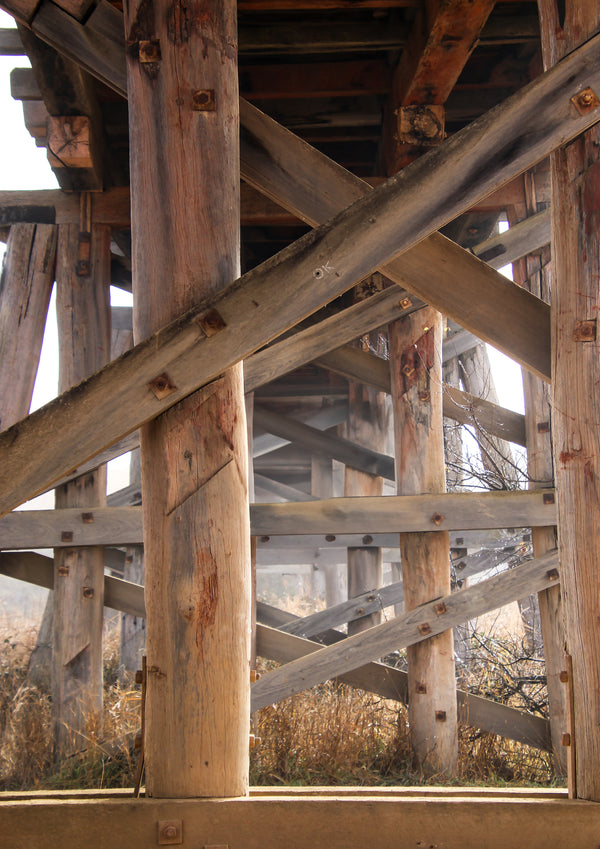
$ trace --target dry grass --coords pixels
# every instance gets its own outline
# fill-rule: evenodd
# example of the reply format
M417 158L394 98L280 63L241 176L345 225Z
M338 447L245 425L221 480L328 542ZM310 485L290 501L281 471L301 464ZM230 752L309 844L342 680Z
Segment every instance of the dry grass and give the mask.
M401 785L442 782L441 775L426 779L413 769L406 709L399 705L339 684L328 683L261 710L255 720L262 744L251 752L251 783L258 785ZM104 711L101 723L92 714L87 729L85 750L58 765L54 764L51 740L51 696L27 683L27 666L35 638L34 630L13 629L18 639L5 629L0 634L0 790L133 787L137 756L132 741L139 726L140 693L130 680L118 680L118 638L115 633L106 641ZM555 780L551 755L472 729L461 729L459 744L459 776L453 783L500 784L549 784ZM481 640L468 682L472 691L543 714L546 708L538 661L524 656L521 645Z

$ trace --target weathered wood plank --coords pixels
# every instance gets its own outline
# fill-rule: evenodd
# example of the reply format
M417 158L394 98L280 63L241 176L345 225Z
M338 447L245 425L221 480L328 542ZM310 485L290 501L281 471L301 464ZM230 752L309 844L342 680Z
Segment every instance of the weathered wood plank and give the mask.
M0 519L0 549L5 550L32 548L66 548L75 546L118 545L139 544L143 541L142 526L142 512L140 507L96 507L82 508L75 507L50 510L15 511Z
M261 428L297 444L309 451L323 456L332 458L358 469L393 480L394 476L394 467L393 458L368 449L350 441L316 429L298 421L257 404L255 404L254 413L255 424Z
M505 849L508 834L514 849L562 849L572 843L577 834L578 849L595 849L600 822L599 806L585 801L575 804L562 796L550 798L528 790L507 796L487 791L466 792L462 789L432 793L428 787L405 791L356 788L329 793L315 787L313 796L293 788L263 788L260 796L248 799L194 800L123 799L122 792L106 791L105 798L49 798L38 794L0 803L5 832L13 836L11 849L23 849L28 846L50 849L58 843L80 849L93 845L101 849L140 849L156 843L157 822L179 820L185 824L185 841L193 845L245 845L246 849L276 849L282 845L294 849L317 845L327 832L329 849L348 849L349 835L354 846L370 845L373 849L392 849L439 844L441 834L450 849L480 849L485 834L486 849Z
M342 643L321 649L311 657L295 661L264 675L253 687L253 707L259 708L359 667L391 651L421 642L471 618L554 584L558 580L557 557L553 554L523 564L485 581L414 609L401 616L346 639Z
M550 242L551 232L551 210L549 208L514 225L507 231L492 237L472 248L474 254L493 267L497 269L539 249Z
M78 224L80 219L80 209L78 196L55 189L47 190L12 191L8 190L0 191L0 226L5 226L17 222L69 224ZM130 222L129 205L129 188L118 187L106 190L92 196L92 217L97 224L109 224L114 227L128 227ZM30 74L30 69L25 69Z
M54 278L56 246L56 228L51 225L17 224L11 227L0 279L0 385L2 397L0 411L0 428L5 429L28 414L31 402L43 338L45 324Z
M553 525L557 519L553 492L530 491L526 492L505 492L478 494L464 493L412 496L390 496L366 498L339 498L299 504L264 504L251 506L252 533L259 536L264 535L309 533L315 534L409 532L465 530L499 527L524 527Z
M0 28L0 56L25 56L25 51L17 29L13 28Z
M262 489L270 494L279 496L289 501L310 501L317 500L317 497L293 487L286 485L262 475L254 473L254 478L255 486Z

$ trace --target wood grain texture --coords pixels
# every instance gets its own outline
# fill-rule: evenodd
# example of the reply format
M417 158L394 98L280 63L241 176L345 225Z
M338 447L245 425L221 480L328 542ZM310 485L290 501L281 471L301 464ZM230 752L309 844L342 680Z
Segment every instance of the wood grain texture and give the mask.
M585 802L574 804L556 791L549 797L527 789L513 793L445 788L443 793L428 788L408 789L336 788L334 792L288 788L264 788L256 798L229 800L186 800L124 799L121 791L106 791L103 798L49 798L38 794L0 802L0 811L9 842L7 849L25 849L31 845L51 849L58 842L76 849L84 849L93 841L97 849L140 849L156 843L158 821L180 820L185 824L186 842L198 845L235 845L242 841L248 849L276 849L283 844L294 849L318 844L326 830L331 849L347 849L350 834L354 845L368 845L376 849L409 849L415 845L434 846L442 833L448 849L480 849L485 834L486 849L505 849L508 834L515 849L563 849L577 835L579 849L595 849L600 825L600 811L596 805Z
M147 624L147 682L145 756L147 794L159 797L245 795L248 787L248 751L251 578L248 512L248 455L242 365L235 356L220 368L218 379L181 401L141 429ZM126 41L132 47L127 55L127 84L129 95L132 249L135 339L145 339L199 301L217 296L239 276L239 142L236 2L216 0L191 8L182 3L151 8L142 1L128 4L125 15ZM177 386L180 377L169 368L156 370L149 394L159 396ZM144 52L144 42L161 43L154 62ZM205 324L207 334L215 330L209 319Z
M444 494L446 488L442 418L442 316L430 307L417 314L400 320L389 326L390 368L396 466L396 488L399 496L418 496L425 493ZM410 646L407 651L408 671L410 737L416 764L428 775L438 774L455 775L457 766L458 749L453 632L450 628L426 643ZM451 592L448 532L432 533L400 534L401 563L406 611Z
M485 581L424 605L335 645L323 648L308 658L292 662L263 676L253 687L253 707L258 708L359 667L392 651L427 640L460 623L510 602L532 591L538 591L557 581L556 572L557 559L554 554L529 562ZM434 609L443 602L445 609L441 615Z
M565 614L567 653L572 656L575 730L577 752L576 775L577 795L583 799L600 800L600 776L596 767L600 754L600 673L595 659L600 648L598 641L598 600L600 588L597 564L600 551L598 523L600 461L599 396L600 367L596 329L599 300L600 253L595 235L600 224L600 162L598 156L600 132L596 126L574 143L556 152L551 161L553 185L553 218L552 247L554 268L553 281L553 405L552 428L555 475L558 489L558 530L561 567L564 571L563 601ZM600 10L597 5L579 1L569 3L560 22L556 3L540 2L543 55L545 66L550 66L600 28ZM593 331L588 337L579 335L580 322L591 321ZM599 89L594 83L587 83L583 88Z
M55 550L52 674L52 700L55 752L58 760L87 747L86 729L90 714L100 716L103 698L102 646L104 553L100 547L82 548L73 547L68 550ZM81 226L59 225L56 270L56 295L59 348L59 388L63 391L76 384L101 367L110 358L110 312L109 297L110 265L110 230L107 226L81 222ZM56 489L56 508L76 508L80 514L106 505L106 468L101 466ZM80 263L80 234L87 231L86 254L87 264L84 269Z
M472 249L474 254L496 269L500 268L538 250L550 242L551 234L551 220L550 207L513 225L508 231L494 236L477 245Z
M28 414L39 361L48 306L53 285L56 245L56 229L53 225L16 224L11 227L0 280L0 385L1 389L0 428L5 429Z

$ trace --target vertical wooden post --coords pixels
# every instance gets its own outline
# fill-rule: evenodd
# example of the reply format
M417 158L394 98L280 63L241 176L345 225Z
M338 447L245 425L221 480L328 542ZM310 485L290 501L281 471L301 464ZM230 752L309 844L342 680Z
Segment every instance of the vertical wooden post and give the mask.
M312 455L311 460L311 495L324 499L333 497L333 459ZM325 581L325 599L326 607L331 607L345 600L344 585L340 571L344 565L336 564L319 565L319 569L324 571Z
M567 754L562 744L562 735L565 731L567 710L566 689L560 679L560 675L564 668L565 631L562 604L562 587L556 586L538 593L538 600L546 670L551 734L555 767L559 773L566 773L567 763ZM551 430L552 409L551 388L537 377L523 370L526 428L527 462L529 488L542 489L551 487L554 482ZM516 282L527 287L532 293L548 302L551 301L551 281L550 248L543 250L541 257L533 254L513 264L513 276ZM540 556L557 547L557 533L554 527L531 528L534 556Z
M100 714L102 706L102 639L104 583L104 553L101 547L56 549L54 562L53 700L56 757L61 758L87 745L85 734L87 724ZM105 363L110 356L110 316L109 293L110 267L110 227L91 225L88 215L84 226L64 225L59 226L56 274L59 351L59 389L63 391L78 383ZM93 508L106 504L106 469L102 466L56 489L56 507L81 507L83 521L93 521ZM64 528L65 540L74 529ZM84 208L90 197L81 196Z
M141 434L147 625L146 785L148 794L157 797L234 796L248 792L250 616L250 544L247 481L247 441L241 364L144 427ZM131 211L133 246L134 332L138 342L201 299L220 290L239 275L239 155L236 3L231 0L209 0L197 6L179 2L132 0L125 7L130 135ZM169 391L169 375L157 375L157 383L147 391Z
M14 224L10 230L0 284L0 385L1 393L0 416L0 429L4 430L28 414L38 366L47 312L54 279L56 240L56 227L52 225Z
M124 671L134 672L142 668L142 658L145 654L146 634L146 627L145 618L122 613L121 618L120 649L119 657L120 665ZM144 551L142 545L129 545L126 550L123 578L127 581L143 585L145 581L144 576ZM131 452L129 481L131 485L141 488L141 468L140 453L139 448Z
M552 244L554 272L552 299L553 333L553 405L552 430L558 505L558 530L567 648L573 663L574 730L576 743L576 781L578 798L600 801L600 690L597 658L600 653L600 632L598 626L600 590L600 536L598 532L600 461L600 371L598 317L600 310L600 253L597 235L600 229L600 129L597 125L566 147L551 157L553 188L553 223ZM600 6L583 0L574 0L561 8L554 0L539 0L544 65L549 67L600 29ZM599 91L583 90L573 103L573 110L585 110L598 101Z
M381 452L385 451L387 435L389 412L385 394L363 384L349 382L349 410L346 428L346 435L348 439L358 444ZM367 546L347 548L348 599L367 591L383 585L383 562L381 549ZM381 496L383 492L383 478L354 469L350 466L345 466L344 496ZM348 623L348 635L356 634L381 622L381 612L376 612Z
M389 327L391 384L394 420L397 487L398 495L416 495L446 491L443 446L441 362L442 336L442 317L434 309L427 308ZM408 649L409 720L413 747L418 766L426 773L452 775L457 768L457 709L452 629ZM439 531L400 535L400 539L405 605L407 610L450 592L449 534ZM443 527L443 515L433 514L432 527Z

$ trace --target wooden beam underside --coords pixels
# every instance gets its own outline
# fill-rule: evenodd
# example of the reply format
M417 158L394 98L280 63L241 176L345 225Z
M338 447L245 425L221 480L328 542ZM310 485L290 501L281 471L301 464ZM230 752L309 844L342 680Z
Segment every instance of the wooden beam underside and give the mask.
M534 358L529 362L539 373L540 361L533 351L532 332L539 324L543 337L549 319L523 312L527 298L523 291L494 276L491 269L478 268L472 257L440 237L432 237L417 250L404 253L402 267L386 268L386 273L439 309L527 366L529 354ZM282 138L276 139L276 123L261 119L269 135L267 141L248 103L241 103L242 142L241 176L261 191L309 224L320 223L368 191L367 185L280 127ZM126 91L122 31L118 12L99 5L84 27L47 2L40 7L33 24L34 31L58 50L63 51L124 96ZM493 304L493 319L476 305L480 298ZM549 360L548 339L536 338L543 359ZM278 167L274 170L265 152L274 146ZM328 204L314 192L314 185L327 190ZM443 280L432 277L431 268L444 269ZM469 284L463 298L457 295L467 280ZM549 367L542 368L549 380ZM301 170L298 165L305 160L307 165ZM340 184L335 191L334 180Z
M551 149L573 137L598 120L598 108L583 116L575 114L571 100L583 87L600 84L600 60L594 38L503 105L460 132L382 186L363 197L328 224L322 225L285 251L232 285L223 296L179 319L77 388L0 436L4 496L0 504L3 513L51 485L57 479L214 377L343 291L400 250L406 250L501 183L543 158ZM543 308L547 321L547 307L525 297L520 313L512 315L513 324L524 318L526 331L539 329L539 310ZM452 164L453 203L450 207L435 202L440 177ZM536 339L528 365L538 362L537 372L548 377L548 346ZM148 389L148 384L169 370L169 395L158 399ZM209 335L202 338L197 322L205 322L208 308L219 311L219 333L209 320ZM43 468L32 468L32 460L43 452L54 456ZM111 424L95 432L90 415ZM524 127L524 116L535 113L535 128ZM507 137L515 157L503 157ZM282 280L290 281L296 296L292 299ZM483 178L478 177L482 160L487 168ZM372 233L364 225L365 221L377 224ZM525 307L525 301L535 307L533 315Z

